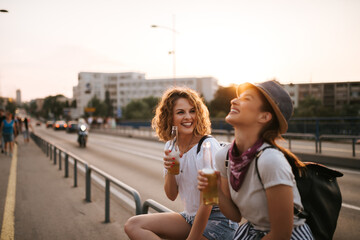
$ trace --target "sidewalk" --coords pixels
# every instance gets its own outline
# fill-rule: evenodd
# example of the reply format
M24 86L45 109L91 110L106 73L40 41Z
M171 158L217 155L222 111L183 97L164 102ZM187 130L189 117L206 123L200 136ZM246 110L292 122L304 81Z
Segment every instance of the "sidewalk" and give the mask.
M93 184L92 191L92 202L89 203L85 202L85 194L84 179L83 175L78 175L78 188L72 187L73 183L73 178L64 178L64 173L58 169L32 141L27 144L23 143L20 137L18 146L17 163L16 192L14 235L15 239L62 239L128 239L123 229L123 225L128 218L134 214L130 209L121 206L121 202L111 199L111 223L104 224L104 190ZM11 224L7 221L3 222L5 199L6 199L11 162L14 158L11 160L9 156L1 154L0 159L0 225L7 224Z

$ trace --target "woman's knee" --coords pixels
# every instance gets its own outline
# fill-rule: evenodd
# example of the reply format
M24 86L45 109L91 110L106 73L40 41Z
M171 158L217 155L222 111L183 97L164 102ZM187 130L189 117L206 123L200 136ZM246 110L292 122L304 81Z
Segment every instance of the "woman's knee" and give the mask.
M142 224L141 225L142 219L141 221L141 216L134 216L130 218L129 218L125 224L124 227L124 229L127 235L129 235L129 236L133 234L141 228Z

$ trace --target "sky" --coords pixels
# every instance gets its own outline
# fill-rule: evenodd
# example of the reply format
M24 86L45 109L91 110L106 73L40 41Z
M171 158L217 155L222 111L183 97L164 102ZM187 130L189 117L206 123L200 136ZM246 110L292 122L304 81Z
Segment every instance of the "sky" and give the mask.
M259 82L275 78L282 83L330 82L360 81L360 1L355 0L180 0L33 0L0 0L0 9L7 9L8 13L0 12L0 96L15 97L17 88L22 90L22 100L27 101L61 93L68 97L72 97L72 87L77 85L78 72L127 72L134 71L144 73L146 78L171 78L173 74L173 56L167 53L173 50L174 37L171 29L175 29L175 54L176 77L196 77L211 76L218 79L220 85L227 86L232 83L238 84L246 81ZM151 28L155 24L160 28Z

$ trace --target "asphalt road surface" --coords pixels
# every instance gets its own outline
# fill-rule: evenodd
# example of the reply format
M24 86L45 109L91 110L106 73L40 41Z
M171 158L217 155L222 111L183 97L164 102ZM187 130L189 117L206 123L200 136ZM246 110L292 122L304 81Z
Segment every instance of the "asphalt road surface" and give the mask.
M56 131L42 127L36 127L35 130L38 135L75 154L86 161L139 191L142 201L150 198L175 211L182 211L182 205L180 200L171 201L167 199L163 190L163 167L162 163L163 151L163 143L159 142L92 133L90 133L87 146L85 149L78 147L76 134L69 134L64 131ZM359 239L360 233L360 172L349 169L338 169L345 174L342 178L338 179L343 198L343 204L338 222L338 226L333 239ZM293 147L297 149L302 147L298 145L296 147L293 142ZM306 141L303 147L308 148Z

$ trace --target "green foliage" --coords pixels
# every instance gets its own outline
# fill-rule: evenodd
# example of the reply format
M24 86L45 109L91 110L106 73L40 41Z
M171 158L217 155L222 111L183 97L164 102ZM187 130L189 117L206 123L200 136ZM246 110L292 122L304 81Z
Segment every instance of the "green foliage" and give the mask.
M88 107L92 107L95 108L95 112L91 115L96 116L106 117L108 112L108 107L104 101L102 101L96 97L96 95L94 95L94 96L88 103Z
M341 116L341 112L335 111L331 108L322 105L321 100L309 95L304 100L299 102L299 106L295 109L294 113L294 117L328 117Z
M6 106L5 109L7 111L12 112L10 113L14 114L17 107L16 103L13 101L8 101Z
M152 97L153 96L145 98L132 100L123 110L123 115L125 119L144 119L148 120L152 118L153 118L154 114L155 107L156 107L158 102L158 98Z
M113 115L113 107L111 103L110 96L110 92L107 90L105 93L105 103L107 107L107 116L113 117L114 113Z
M73 100L71 103L70 107L73 108L77 108L77 104L76 100Z
M43 118L48 119L52 118L57 119L61 119L63 116L63 110L66 105L66 102L62 102L58 101L58 98L62 98L65 96L61 95L58 95L54 96L49 96L44 99L44 102L43 107L40 112L40 114Z
M355 116L360 116L360 104L348 104L344 106L343 107L343 108L341 112L339 113L343 116L352 116L357 117Z
M34 116L39 117L39 113L35 110L37 110L37 105L35 101L31 101L33 102L30 102L29 108L28 110L30 114Z
M235 85L233 85L229 87L222 87L221 85L215 94L215 98L211 101L209 108L211 118L212 117L218 117L222 118L226 116L228 113L230 109L230 101L236 97L236 89Z

